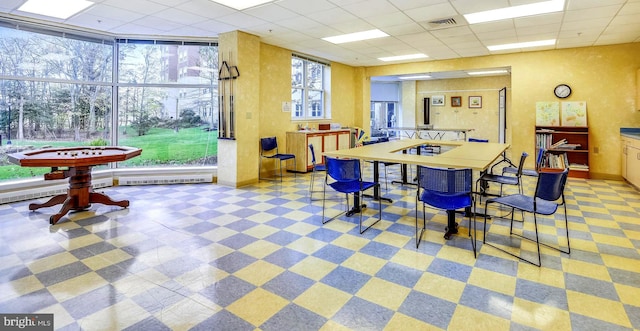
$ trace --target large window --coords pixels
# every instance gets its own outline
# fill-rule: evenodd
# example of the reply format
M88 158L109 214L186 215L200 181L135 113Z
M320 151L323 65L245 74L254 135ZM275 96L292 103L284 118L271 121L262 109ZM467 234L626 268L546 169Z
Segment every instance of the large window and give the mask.
M292 81L292 106L291 115L293 120L327 119L330 118L330 113L327 107L327 96L328 84L330 80L330 67L326 64L296 56L293 56L291 73Z
M217 92L217 47L201 44L185 44L174 42L157 42L151 43L143 41L120 40L115 44L118 48L118 136L118 144L142 148L144 153L139 157L123 162L121 166L140 166L213 165L217 164L217 129L218 125Z
M37 177L51 169L41 168L22 168L9 162L6 154L47 146L124 145L143 148L143 155L116 165L120 167L137 166L154 166L213 165L217 164L217 77L217 45L209 43L125 40L117 40L111 37L30 26L26 23L20 23L20 30L15 23L0 20L0 180Z

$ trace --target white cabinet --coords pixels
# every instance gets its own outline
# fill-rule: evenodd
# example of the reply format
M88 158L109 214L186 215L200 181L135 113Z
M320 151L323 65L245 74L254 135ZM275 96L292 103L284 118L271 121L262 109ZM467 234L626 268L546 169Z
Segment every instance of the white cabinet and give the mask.
M635 139L626 137L622 137L622 175L626 180L637 188L640 188L640 139Z
M350 148L350 138L351 130L346 130L307 131L287 132L286 144L288 153L296 155L296 166L294 170L293 162L287 162L288 170L300 172L306 172L312 170L312 159L308 145L313 144L317 163L322 164L322 153L326 151L334 151L340 149Z
M627 180L632 184L638 188L640 188L640 149L632 146L628 146L627 151L627 160L626 164L627 170Z

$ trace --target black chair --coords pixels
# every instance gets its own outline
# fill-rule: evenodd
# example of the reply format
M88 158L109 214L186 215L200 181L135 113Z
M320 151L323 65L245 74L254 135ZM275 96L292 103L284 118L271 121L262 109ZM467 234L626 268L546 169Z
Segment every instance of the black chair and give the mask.
M522 169L522 175L527 176L534 177L538 177L538 171L541 167L544 159L544 155L546 151L545 149L539 148L536 159L535 169ZM502 175L509 174L517 174L519 168L511 166L502 168Z
M570 249L568 223L564 193L565 186L568 174L568 168L558 171L545 170L538 173L536 188L533 196L529 196L521 194L515 194L502 197L493 198L486 201L485 208L485 214L483 234L484 234L483 242L521 260L537 266L541 266L540 244L570 255ZM510 236L514 235L527 240L535 242L537 247L538 262L526 259L521 255L517 255L487 241L487 217L486 217L488 205L493 203L500 204L511 208ZM564 208L564 215L567 245L567 250L563 250L559 247L554 247L544 243L539 240L537 215L552 215L556 213L557 209L561 204ZM514 213L515 208L523 212L533 213L535 235L535 239L525 236L524 229L524 215L523 218L523 227L522 234L517 234L513 232Z
M363 181L361 174L360 161L357 159L341 159L325 157L326 173L323 194L323 210L322 223L324 224L346 213L353 212L351 213L360 212L359 225L359 230L361 234L379 221L381 220L381 202L378 201L378 219L363 230L362 223L362 210L366 205L359 203L364 191L370 189L376 189L379 185L379 183ZM335 191L345 194L347 202L347 210L337 215L325 220L325 211L327 187L331 187ZM354 194L354 209L349 210L349 194Z
M262 159L271 159L279 161L280 181L282 181L282 161L293 160L294 162L294 170L296 167L296 160L294 154L289 154L279 153L277 141L276 137L266 137L260 139L261 147L261 155L259 167L259 179L264 179L261 177L262 165ZM294 174L295 177L295 171Z
M313 188L316 172L325 171L326 171L326 166L323 164L318 164L316 160L313 144L309 144L308 147L309 147L312 164L312 172L311 176L309 193L310 195L310 200L314 200L312 198L312 194L314 193Z
M418 248L424 231L426 227L426 215L425 204L439 209L446 210L449 218L455 217L455 211L462 208L469 208L473 206L473 211L469 213L469 236L471 240L474 256L476 256L475 233L476 235L475 218L475 200L472 193L472 169L454 169L436 168L421 166L417 166L418 178L418 188L416 196L416 212L415 216L416 224L416 248ZM418 221L418 203L422 201L423 221L422 229L419 230ZM471 235L471 218L472 214L474 218L474 236ZM447 234L455 233L457 230L450 229L451 224L449 224L447 230ZM450 219L449 223L456 223Z
M482 173L476 183L476 191L482 195L493 195L488 193L488 183L492 183L491 182L500 184L500 192L498 196L502 196L503 190L503 185L514 185L518 187L518 191L521 195L522 191L521 177L524 163L528 155L526 152L523 152L521 156L517 170L515 176L507 175L500 175L484 172L486 173Z

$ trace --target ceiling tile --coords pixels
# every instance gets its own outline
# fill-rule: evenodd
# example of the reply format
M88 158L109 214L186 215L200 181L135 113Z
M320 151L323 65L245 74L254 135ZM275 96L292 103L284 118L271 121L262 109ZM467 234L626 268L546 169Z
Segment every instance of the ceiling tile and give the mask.
M0 0L0 16L65 24L78 28L86 28L119 37L156 37L185 39L202 38L208 41L222 33L238 30L257 35L262 41L310 55L354 65L383 65L376 57L394 55L389 53L423 52L431 57L427 60L457 58L487 54L485 46L513 42L557 38L556 45L544 49L591 46L640 41L640 0L568 0L565 12L477 24L469 26L461 14L532 3L540 0L283 0L240 11L206 0L93 0L97 4L66 21L15 11L25 0ZM323 37L377 28L389 34L388 38L366 42L334 45L319 39ZM428 21L450 17L455 18L458 24L434 26ZM498 54L531 50L493 52Z

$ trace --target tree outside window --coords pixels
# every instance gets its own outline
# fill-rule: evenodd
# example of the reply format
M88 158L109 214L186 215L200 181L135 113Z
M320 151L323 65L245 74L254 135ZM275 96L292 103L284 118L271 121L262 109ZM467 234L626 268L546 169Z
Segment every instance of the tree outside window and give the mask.
M326 100L325 96L326 82L326 72L329 68L327 65L295 56L292 56L292 110L291 115L293 120L299 120L320 119L329 118L325 106Z

